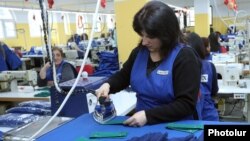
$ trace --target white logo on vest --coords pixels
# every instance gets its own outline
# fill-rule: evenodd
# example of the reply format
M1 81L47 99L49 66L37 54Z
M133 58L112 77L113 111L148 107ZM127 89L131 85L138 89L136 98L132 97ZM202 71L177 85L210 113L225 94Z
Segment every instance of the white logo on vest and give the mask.
M208 74L202 74L201 77L201 82L208 82Z
M158 69L157 74L162 75L168 75L168 70L159 70Z

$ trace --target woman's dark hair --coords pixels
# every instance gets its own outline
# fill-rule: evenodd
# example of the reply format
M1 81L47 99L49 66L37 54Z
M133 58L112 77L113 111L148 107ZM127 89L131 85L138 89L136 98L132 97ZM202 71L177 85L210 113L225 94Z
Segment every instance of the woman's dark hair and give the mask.
M101 33L100 38L105 38L105 33Z
M142 8L138 11L134 17L133 26L134 31L138 33L141 36L143 31L144 32L152 38L158 38L162 43L160 54L162 58L168 55L168 54L176 45L176 43L180 42L184 42L182 33L179 26L179 23L175 14L172 8L162 2L158 1L150 1Z
M220 36L216 33L214 32L212 33L208 36L209 42L211 48L211 52L216 52L220 50L220 45L218 41L219 37Z
M67 41L67 44L69 42L73 42L74 40L73 34Z
M56 50L60 52L61 56L64 57L63 54L63 50L60 48L55 46L55 47L52 48L52 52Z
M83 33L82 36L82 40L88 40L88 35L85 33Z
M210 54L210 52L206 49L210 47L209 44L208 38L207 37L203 37L200 39L202 39L205 49L205 54L206 56Z
M196 51L200 57L201 59L205 59L205 48L202 40L200 36L197 34L193 32L189 34L188 33L187 40L189 45L196 50Z

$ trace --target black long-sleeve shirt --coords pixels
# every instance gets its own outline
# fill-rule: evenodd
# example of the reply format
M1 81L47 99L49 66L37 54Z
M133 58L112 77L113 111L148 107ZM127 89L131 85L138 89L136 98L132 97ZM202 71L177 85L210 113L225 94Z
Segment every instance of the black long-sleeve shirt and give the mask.
M176 58L174 62L173 69L173 84L175 99L174 101L168 104L153 108L145 111L148 123L149 124L156 124L156 123L172 121L180 120L190 115L196 114L196 103L198 96L200 84L201 74L201 63L198 58L193 49L189 47L184 47L179 53ZM114 93L126 88L130 85L130 77L132 68L137 55L141 47L136 47L131 53L128 59L124 64L122 69L118 72L109 78L108 82L110 85L110 93ZM149 56L147 69L148 73L155 69L161 62L152 62Z

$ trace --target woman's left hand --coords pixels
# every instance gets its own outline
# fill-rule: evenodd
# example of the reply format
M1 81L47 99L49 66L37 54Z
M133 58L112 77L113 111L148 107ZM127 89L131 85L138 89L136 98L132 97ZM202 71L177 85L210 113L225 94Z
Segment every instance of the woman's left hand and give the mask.
M145 111L140 111L136 113L124 122L124 124L129 126L138 127L144 126L147 122L147 120L146 116Z

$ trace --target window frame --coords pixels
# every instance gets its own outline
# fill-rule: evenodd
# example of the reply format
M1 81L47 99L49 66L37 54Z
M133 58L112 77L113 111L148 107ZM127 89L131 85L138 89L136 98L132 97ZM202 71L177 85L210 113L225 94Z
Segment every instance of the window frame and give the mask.
M190 21L190 19L188 15L186 13L186 16L184 16L184 22L186 19L186 27L194 27L195 25L195 14L194 7L191 7L188 9L193 8L194 17L193 21ZM210 16L209 23L210 26L214 25L213 24L213 8L211 4L209 7L209 11L208 15ZM190 22L194 23L192 24L194 25L190 25Z
M2 13L8 12L8 15L11 15L6 17L1 17L0 20L0 22L1 20L0 25L2 29L1 33L2 37L0 35L0 39L10 39L17 38L17 31L16 24L13 13L12 14L11 10L8 9L0 9L1 10L4 12ZM10 36L6 33L8 33L8 28L6 27L6 23L9 22L13 24L13 36Z

